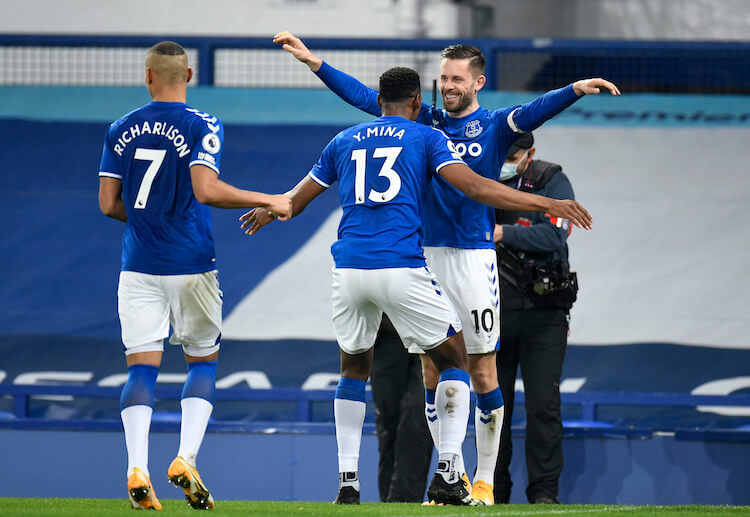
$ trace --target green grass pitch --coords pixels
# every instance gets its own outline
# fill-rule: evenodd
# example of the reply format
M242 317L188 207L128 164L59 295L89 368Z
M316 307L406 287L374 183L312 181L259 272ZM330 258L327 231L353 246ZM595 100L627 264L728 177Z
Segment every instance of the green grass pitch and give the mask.
M688 517L707 515L750 515L750 507L712 506L630 506L584 505L535 506L527 505L500 505L489 507L424 507L418 504L398 503L367 503L357 506L335 506L329 503L253 501L217 501L215 510L209 515L222 516L311 516L322 517L342 515L363 516L416 516L429 515L439 517L474 515L480 516L491 515L514 517L519 516L583 516L587 517L650 516ZM127 500L97 499L17 498L0 498L0 516L74 516L78 517L95 516L134 516ZM196 511L187 506L185 502L174 500L161 500L164 514L175 515L196 515Z

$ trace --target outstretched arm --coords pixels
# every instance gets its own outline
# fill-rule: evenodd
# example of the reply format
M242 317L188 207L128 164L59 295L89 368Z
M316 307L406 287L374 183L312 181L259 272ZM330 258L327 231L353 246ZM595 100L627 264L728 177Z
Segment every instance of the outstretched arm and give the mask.
M538 98L515 109L508 117L508 124L514 132L527 132L535 130L545 122L566 109L584 95L591 94L597 94L606 89L614 96L622 95L616 85L602 78L594 78L577 81L566 87L548 92Z
M287 220L291 217L292 203L289 197L285 195L271 195L263 193L239 189L219 179L215 171L203 165L193 165L190 169L192 185L195 196L198 201L204 204L220 208L240 208L263 207L267 208L282 220Z
M282 31L274 36L273 43L281 44L283 49L291 54L298 60L304 63L316 74L319 70L323 62L320 58L311 52L304 44L303 41L287 31Z
M520 210L546 212L555 217L562 217L570 220L577 226L590 230L592 226L592 218L583 206L573 200L558 200L519 191L479 175L463 163L452 163L441 168L438 173L452 185L472 199L497 208L508 210Z
M528 226L517 224L498 225L495 229L495 242L501 241L515 249L530 252L544 252L549 253L556 252L563 248L572 229L570 223L567 219L558 217L541 217ZM539 194L545 197L557 199L574 199L574 192L569 180L563 172L554 173Z
M312 200L327 189L313 180L309 176L305 176L293 189L285 194L291 197L293 209L290 217L294 217L300 214ZM255 234L258 230L275 219L275 214L271 213L266 209L259 208L250 211L244 214L240 217L240 221L243 221L240 228L245 229L246 234L251 235Z
M282 48L307 65L324 83L329 89L352 106L375 116L381 116L381 110L377 103L377 91L367 87L356 79L332 67L310 51L299 38L288 32L284 31L275 35L272 42L282 44Z

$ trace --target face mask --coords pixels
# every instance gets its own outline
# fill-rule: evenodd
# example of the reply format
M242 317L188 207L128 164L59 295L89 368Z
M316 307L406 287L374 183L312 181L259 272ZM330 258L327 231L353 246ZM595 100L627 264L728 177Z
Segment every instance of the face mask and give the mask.
M513 164L505 163L504 162L502 166L499 181L505 181L512 178L518 174L517 168L519 164L523 163L526 157L528 149L522 156L518 163Z

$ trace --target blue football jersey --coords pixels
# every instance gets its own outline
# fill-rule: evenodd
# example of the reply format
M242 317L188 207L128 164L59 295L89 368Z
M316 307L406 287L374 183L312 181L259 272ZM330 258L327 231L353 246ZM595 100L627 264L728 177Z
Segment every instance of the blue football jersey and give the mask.
M450 117L446 111L424 104L416 122L441 128L455 144L458 152L466 163L478 174L494 180L499 179L500 169L513 142L524 132L532 131L579 99L570 85L563 88L551 91L526 104L490 111L480 108L472 114L459 118ZM472 200L439 177L432 184L425 203L424 218L424 245L472 249L477 248L494 249L493 237L495 217L493 208ZM381 112L377 102L377 92L324 62L316 75L335 93L352 105L378 117Z
M325 188L338 181L338 190L343 212L338 231L338 240L330 247L337 268L375 269L425 266L425 260L422 248L422 219L424 199L430 180L443 166L453 163L463 163L449 139L441 131L394 116L385 116L374 121L358 125L341 132L328 145L308 175Z
M439 126L454 143L457 151L468 165L478 174L496 180L509 148L518 136L508 124L508 117L516 108L510 108L491 111L481 108L468 116L457 118L448 116L446 112L424 105L420 115L419 122ZM437 178L427 196L425 207L424 245L460 248L494 248L493 235L495 220L495 209L485 204L472 200L441 178Z
M182 103L170 102L152 102L115 121L107 131L99 172L100 176L116 178L122 180L122 194L127 216L122 248L122 270L159 275L170 275L200 273L215 269L215 254L209 208L198 202L194 196L189 168L196 164L204 165L219 173L221 150L223 142L223 126L218 119Z

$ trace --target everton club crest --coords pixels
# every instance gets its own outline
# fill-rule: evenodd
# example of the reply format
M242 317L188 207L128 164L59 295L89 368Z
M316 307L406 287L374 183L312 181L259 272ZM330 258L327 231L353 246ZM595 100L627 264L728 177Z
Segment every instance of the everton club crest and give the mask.
M480 124L480 120L472 120L466 124L465 129L465 136L469 138L474 138L481 134L483 130Z

